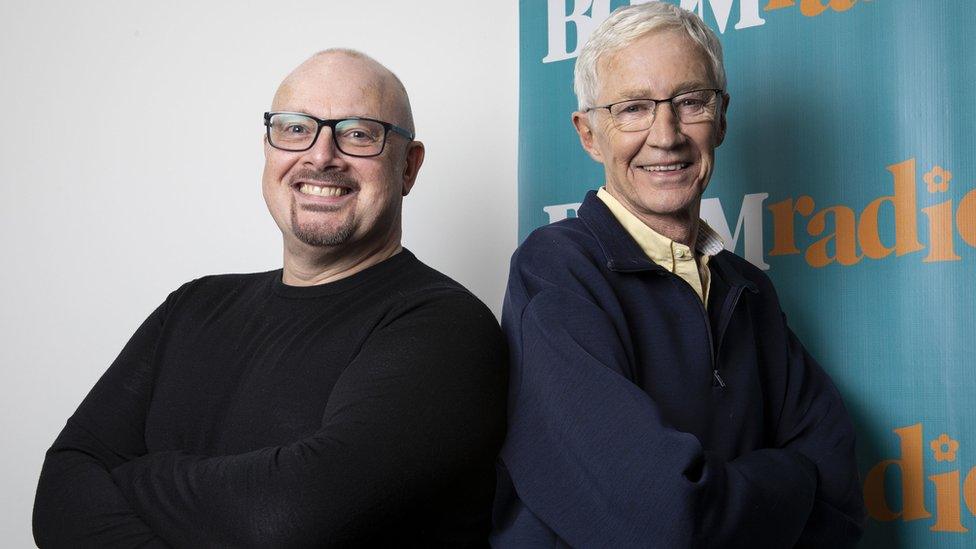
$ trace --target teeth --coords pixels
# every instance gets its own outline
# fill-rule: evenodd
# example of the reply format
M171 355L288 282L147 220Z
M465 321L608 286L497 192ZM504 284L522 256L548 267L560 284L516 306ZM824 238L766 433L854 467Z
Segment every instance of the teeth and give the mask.
M350 190L341 187L325 186L318 186L305 183L299 187L299 192L304 194L329 197L341 196L348 193Z
M678 164L664 165L645 166L641 167L646 171L655 172L674 171L688 167L690 165L687 163L676 163Z

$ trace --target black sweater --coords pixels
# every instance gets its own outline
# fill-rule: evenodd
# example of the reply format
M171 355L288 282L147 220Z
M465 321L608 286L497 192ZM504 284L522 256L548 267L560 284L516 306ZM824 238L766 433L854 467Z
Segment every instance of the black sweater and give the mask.
M47 454L39 484L34 511L34 536L39 546L194 546L451 545L486 544L494 480L492 462L505 431L505 350L496 321L488 309L460 285L425 265L407 250L341 281L312 287L291 287L281 283L281 272L203 277L176 290L141 326L71 418Z

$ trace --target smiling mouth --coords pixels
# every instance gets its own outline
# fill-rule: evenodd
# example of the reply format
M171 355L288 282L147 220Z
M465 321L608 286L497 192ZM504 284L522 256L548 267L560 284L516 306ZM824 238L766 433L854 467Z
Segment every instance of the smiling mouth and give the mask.
M302 183L297 186L297 190L302 194L326 197L335 197L344 196L352 191L348 188L335 186L321 185L314 185L307 183Z
M681 170L686 168L690 166L690 163L672 163L674 164L660 165L650 165L640 166L640 169L650 172L669 172Z

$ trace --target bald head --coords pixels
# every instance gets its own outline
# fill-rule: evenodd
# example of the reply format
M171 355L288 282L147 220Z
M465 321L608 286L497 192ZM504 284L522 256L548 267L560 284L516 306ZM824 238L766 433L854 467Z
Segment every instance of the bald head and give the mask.
M295 103L307 99L309 88L328 80L338 80L348 84L346 92L353 96L359 94L368 103L379 102L384 113L351 112L342 114L348 116L355 115L377 117L411 131L415 131L411 108L405 87L397 76L382 64L365 54L351 49L334 48L318 52L297 67L283 80L275 94L272 104L272 110L296 110ZM309 104L298 110L313 113L316 105Z

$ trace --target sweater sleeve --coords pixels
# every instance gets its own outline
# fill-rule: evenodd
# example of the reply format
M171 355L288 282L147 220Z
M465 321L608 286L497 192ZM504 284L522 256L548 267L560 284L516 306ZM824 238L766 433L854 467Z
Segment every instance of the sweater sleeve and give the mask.
M33 522L34 538L39 547L163 547L167 546L140 517L113 481L110 470L145 453L144 429L153 376L152 357L165 315L165 303L145 320L104 375L96 384L67 423L46 455L40 477L34 505Z
M512 371L508 436L501 457L519 499L531 518L540 521L560 539L575 547L644 547L651 541L661 547L717 546L788 547L798 539L810 513L817 484L816 466L799 452L789 449L761 449L726 463L707 454L694 435L678 431L665 423L653 399L623 375L627 358L610 318L582 293L569 290L565 285L548 285L528 300L521 297L517 277L509 289L502 321L512 347ZM506 527L503 517L496 517L495 543L500 546L522 546L535 535L518 516Z
M861 536L866 513L861 492L854 451L854 430L838 390L826 374L801 344L793 332L787 327L788 340L787 379L775 446L802 453L815 463L818 471L818 483L813 509L796 547L854 547Z
M120 465L112 473L132 504L167 541L179 546L283 547L339 544L360 538L428 503L433 495L449 489L489 465L502 441L504 427L505 349L498 325L488 310L470 295L453 292L450 298L406 299L397 316L375 328L354 360L345 369L330 395L320 429L313 435L289 444L233 455L212 456L192 455L177 451L154 453Z

